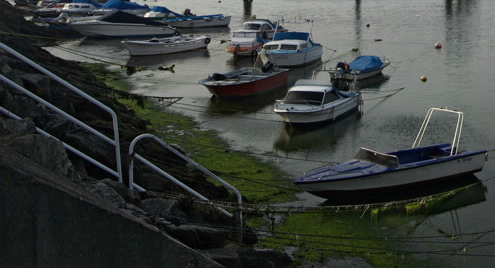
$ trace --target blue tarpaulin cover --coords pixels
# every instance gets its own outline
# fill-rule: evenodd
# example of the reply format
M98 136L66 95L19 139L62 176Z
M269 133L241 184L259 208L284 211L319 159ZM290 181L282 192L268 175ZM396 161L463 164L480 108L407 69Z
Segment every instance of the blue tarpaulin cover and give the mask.
M383 62L382 61L379 57L375 56L364 55L356 58L356 59L349 63L349 69L354 70L358 70L362 72L367 72L372 71L378 69L382 66Z
M184 15L174 12L165 7L161 6L153 6L151 10L151 11L165 13L169 13L173 14L177 17L184 17Z
M144 6L134 2L127 2L119 0L109 0L109 1L105 3L102 7L102 8L107 9L116 9L120 10L133 9L150 9L146 6Z

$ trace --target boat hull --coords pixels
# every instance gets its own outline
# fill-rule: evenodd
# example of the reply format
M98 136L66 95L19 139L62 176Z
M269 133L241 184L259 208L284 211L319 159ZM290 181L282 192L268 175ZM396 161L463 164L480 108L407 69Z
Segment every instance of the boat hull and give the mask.
M205 36L191 39L178 39L178 41L165 42L135 41L122 41L122 42L128 50L131 56L138 56L153 55L174 53L191 50L198 49L207 48L210 39Z
M240 98L260 95L277 88L287 85L289 69L281 69L272 73L250 78L246 80L232 81L227 80L213 81L211 77L200 81L200 83L206 87L211 94L221 99Z
M99 21L87 21L85 22L77 22L69 24L70 27L76 30L82 34L89 37L138 37L155 36L170 37L174 35L176 31L172 28L167 26L151 25L140 24L126 23L110 23Z
M297 67L309 64L318 60L321 60L322 53L322 47L318 46L307 50L299 51L279 51L281 50L266 51L265 53L270 61L276 66L283 67Z
M464 153L452 156L443 157L439 160L429 160L403 168L399 167L382 173L375 173L367 174L357 171L354 174L347 172L345 177L341 179L326 179L306 181L302 177L294 182L305 191L324 198L331 197L336 194L355 193L363 193L375 191L393 191L394 189L406 187L428 182L433 182L439 180L444 180L481 171L486 159L486 151L475 151L477 152Z
M354 97L344 99L335 105L324 107L317 107L311 110L294 110L286 107L286 105L282 106L276 105L274 112L281 116L284 122L294 125L314 124L327 122L334 121L338 120L359 110L360 102L360 98L358 94Z

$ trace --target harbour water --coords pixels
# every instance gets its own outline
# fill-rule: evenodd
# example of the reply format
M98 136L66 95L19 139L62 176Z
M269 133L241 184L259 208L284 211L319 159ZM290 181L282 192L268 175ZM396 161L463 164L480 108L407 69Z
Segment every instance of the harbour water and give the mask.
M465 120L460 149L495 149L495 108L493 110L495 77L495 3L491 0L310 0L303 3L296 0L256 0L247 3L240 0L196 0L170 1L159 0L155 1L137 1L142 4L166 6L170 9L180 12L187 8L198 14L224 13L232 16L231 28L181 31L185 34L209 34L212 39L208 49L162 56L130 57L118 40L78 40L63 44L64 50L52 48L51 52L62 57L84 61L103 60L118 65L144 66L148 67L127 77L134 86L134 93L163 97L182 97L180 101L167 108L195 118L203 128L216 130L229 142L233 149L266 156L266 160L275 163L295 179L307 170L322 165L322 161L338 162L352 158L361 146L384 152L410 147L428 109L432 107L447 107L463 111ZM291 70L290 85L300 78L311 78L315 69L333 68L338 61L349 60L361 54L368 54L388 57L392 64L384 70L386 79L363 87L364 112L362 116L351 116L341 121L313 129L293 129L285 125L273 111L274 99L282 97L286 89L275 92L273 96L236 102L221 102L212 98L210 93L196 81L215 72L223 72L253 64L250 58L235 58L224 51L231 30L235 30L252 15L281 21L288 30L308 31L312 29L313 40L324 45L323 64ZM464 234L466 251L449 251L444 254L428 255L447 267L489 267L494 256L495 202L494 196L495 156L489 152L484 170L476 175L486 189L479 201L472 204L453 206L450 210L433 215L407 232L412 238L436 235L440 232L451 234ZM451 142L452 129L438 121L440 126L428 142ZM307 194L300 194L301 204L314 205L325 201ZM174 72L159 71L157 67L174 65ZM327 72L317 72L317 79L330 79ZM438 249L429 245L424 251L432 252ZM433 47L438 41L443 45L440 50ZM378 222L381 228L392 228L382 222ZM427 77L426 83L420 80L421 75ZM395 228L408 228L407 224Z

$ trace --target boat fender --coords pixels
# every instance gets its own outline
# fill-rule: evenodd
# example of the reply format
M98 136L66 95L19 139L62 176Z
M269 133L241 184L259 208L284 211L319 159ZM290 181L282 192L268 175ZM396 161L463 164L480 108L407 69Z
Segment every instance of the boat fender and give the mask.
M274 66L273 63L272 63L269 61L261 67L262 72L266 73L267 72L271 70Z
M208 36L204 41L205 44L209 44L211 40Z
M227 79L227 76L223 74L217 73L213 73L212 78L213 79L217 81L219 81Z

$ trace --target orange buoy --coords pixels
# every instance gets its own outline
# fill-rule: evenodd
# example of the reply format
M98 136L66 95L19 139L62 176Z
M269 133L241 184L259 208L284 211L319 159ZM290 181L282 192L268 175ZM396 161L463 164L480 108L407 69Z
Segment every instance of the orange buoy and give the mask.
M427 81L427 77L423 75L423 76L420 77L420 79L422 82L426 82Z
M435 48L438 49L442 48L442 44L440 42L436 42L438 43L435 43Z

